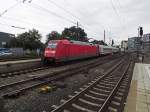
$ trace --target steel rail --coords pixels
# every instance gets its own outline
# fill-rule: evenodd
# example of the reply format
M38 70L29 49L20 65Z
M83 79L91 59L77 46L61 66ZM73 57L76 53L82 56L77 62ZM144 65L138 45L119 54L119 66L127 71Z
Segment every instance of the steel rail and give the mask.
M112 99L112 98L115 94L120 84L124 77L127 72L127 71L129 68L131 63L128 63L128 64L122 74L122 75L114 88L106 100L103 104L99 111L97 112L105 112L106 110L106 109L110 103Z
M71 68L67 70L56 72L51 75L47 74L43 76L41 76L34 78L22 81L16 82L14 83L1 86L0 89L5 89L3 88L9 87L13 85L24 83L35 80L38 81L36 84L31 85L27 87L25 87L21 89L16 90L8 93L3 94L2 96L4 97L15 94L18 94L26 90L28 90L41 85L49 83L49 82L63 78L64 78L71 75L71 74L75 74L81 72L86 69L89 70L87 69L94 68L94 67L99 65L104 63L105 63L105 61L102 63L103 62L97 63L95 63L95 62L87 64L73 68ZM40 80L45 78L49 78L48 80L44 81ZM63 74L61 73L65 73L66 74L60 75L57 74ZM65 72L69 72L67 75ZM76 71L73 71L74 70Z
M76 101L89 90L97 84L99 83L99 81L103 79L107 76L112 72L115 70L116 72L117 69L116 68L120 65L122 64L123 60L122 60L114 66L105 73L103 73L105 74L91 83L93 84L91 84L80 92L76 92L78 93L72 97L72 98L67 101L64 101L66 102L60 105L61 106L55 107L57 108L52 111L53 112L61 112L66 108L68 108L68 104L69 105Z

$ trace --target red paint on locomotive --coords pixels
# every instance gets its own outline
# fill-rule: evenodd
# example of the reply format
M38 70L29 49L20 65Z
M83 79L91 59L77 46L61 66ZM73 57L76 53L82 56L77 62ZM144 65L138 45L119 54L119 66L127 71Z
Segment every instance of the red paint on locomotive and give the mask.
M44 60L46 61L50 61L59 62L72 60L85 58L94 57L98 56L99 54L99 50L97 46L90 43L75 41L71 41L64 39L66 40L53 40L49 41L48 45L45 49L44 54Z

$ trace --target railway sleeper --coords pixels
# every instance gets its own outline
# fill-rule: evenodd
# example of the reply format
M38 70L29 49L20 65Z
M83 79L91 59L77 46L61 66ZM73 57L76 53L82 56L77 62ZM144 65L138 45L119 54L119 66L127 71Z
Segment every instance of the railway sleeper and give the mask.
M118 92L122 93L120 92L124 93L126 90L126 86L125 88L120 88L119 87Z
M13 75L20 75L20 73L16 71L17 72L13 72Z
M123 97L122 97L119 99L117 99L114 97L111 102L110 104L113 104L113 102L121 103L123 101Z
M82 91L86 88L81 87L83 88L78 88Z
M93 89L99 91L103 91L107 93L110 93L112 91L101 89L102 88L93 87Z
M95 103L102 104L104 101L104 99L97 98L93 96L90 96L86 94L86 96L85 94L82 98L87 100L88 101Z
M75 97L72 95L68 95L69 98Z
M114 99L116 101L121 101L122 99L122 97L115 96Z
M108 96L108 94L105 94L97 92L96 91L90 90L89 93L93 93L91 94L96 95L103 98L107 98Z
M110 107L114 109L116 110L114 111L120 112L120 109L121 111L123 107L122 106L122 102L116 102L112 101L108 108L109 111ZM112 112L112 111L111 110L111 112Z
M113 87L116 85L114 84L106 83L100 82L99 84L101 85Z
M51 108L55 109L59 107L60 106L54 105L52 105Z
M84 97L86 97L90 99L97 100L100 102L104 102L106 100L98 97L92 96L88 94L84 94Z
M119 107L121 105L120 102L117 102L113 100L112 102L111 100L111 105Z
M60 102L62 103L66 103L68 101L64 99L61 99Z
M128 81L126 81L122 83L121 86L127 86L128 85Z
M82 87L86 88L90 86L89 85L85 85Z
M85 94L91 95L89 96L93 96L97 98L104 99L104 100L108 97L104 96L100 95L101 94L96 94L93 92L88 92Z
M109 87L97 84L96 86L99 88L107 90L111 90L110 91L114 88L113 87Z
M68 108L70 109L67 109L67 111L72 112L96 112L96 111L85 108L77 104L72 103L74 104L70 105L72 106Z
M78 100L81 104L81 102L87 105L88 106L90 106L96 108L96 107L99 108L101 104L101 102L96 102L92 100L88 99L80 98Z
M7 74L1 74L2 79L3 78L8 77Z
M8 72L7 77L12 77L13 75L13 73L9 73Z
M121 98L124 94L122 92L118 92L118 90L116 94L117 96L121 96Z
M105 90L99 89L101 90L95 89L97 88L92 88L92 91L94 91L98 93L109 95L111 93Z
M95 103L91 102L80 98L76 101L78 102L75 102L75 104L81 107L83 107L87 109L96 111L98 109L100 109L98 108L102 105Z
M118 79L117 78L117 77L112 76L114 77L107 77L103 80L105 80L109 81L113 79L114 80Z
M102 82L112 84L116 84L116 82L112 81L106 81L104 80L100 82Z
M112 79L108 80L104 79L105 82L109 82L108 83L113 81L114 83L118 81L118 79Z
M117 109L112 107L108 107L108 112L118 112L118 110Z
M123 106L122 107L123 104L124 96L126 92L126 90L125 88L123 93L119 92L119 89L116 94L113 98L111 102L109 108L108 106L108 111L115 112L119 112L118 111L120 112L122 110ZM112 111L112 109L113 109L113 110ZM116 111L114 111L114 110L115 110Z

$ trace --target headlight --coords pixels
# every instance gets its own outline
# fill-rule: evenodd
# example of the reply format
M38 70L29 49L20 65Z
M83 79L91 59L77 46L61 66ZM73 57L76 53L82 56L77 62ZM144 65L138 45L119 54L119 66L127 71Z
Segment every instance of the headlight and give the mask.
M55 53L55 51L45 51L45 53Z

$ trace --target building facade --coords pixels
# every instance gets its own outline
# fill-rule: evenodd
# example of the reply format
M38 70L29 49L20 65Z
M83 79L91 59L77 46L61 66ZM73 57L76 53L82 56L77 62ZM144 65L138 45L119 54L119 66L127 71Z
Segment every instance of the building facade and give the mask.
M123 40L122 42L121 40L121 48L124 48L126 51L128 47L128 41L127 40Z
M128 38L128 50L133 51L141 50L142 47L141 42L141 37L130 37L132 38Z
M142 39L143 41L143 50L148 51L150 50L150 33L146 34L144 34Z
M1 32L0 33L0 48L4 47L10 42L11 38L14 38L16 36L14 35L9 33Z

